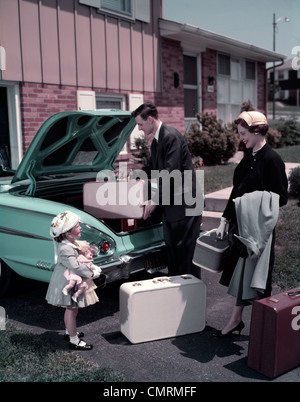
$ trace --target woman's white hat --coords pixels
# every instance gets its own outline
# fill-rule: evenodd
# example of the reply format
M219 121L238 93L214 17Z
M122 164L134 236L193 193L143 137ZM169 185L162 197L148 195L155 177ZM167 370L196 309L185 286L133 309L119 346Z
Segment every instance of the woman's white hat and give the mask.
M242 119L247 123L249 127L253 126L262 125L266 125L268 124L267 119L265 115L259 112L255 111L243 111L238 117L238 119Z
M66 212L61 213L54 217L51 223L50 232L50 234L54 239L62 234L67 232L73 228L79 221L79 217L75 213L68 211L64 211Z

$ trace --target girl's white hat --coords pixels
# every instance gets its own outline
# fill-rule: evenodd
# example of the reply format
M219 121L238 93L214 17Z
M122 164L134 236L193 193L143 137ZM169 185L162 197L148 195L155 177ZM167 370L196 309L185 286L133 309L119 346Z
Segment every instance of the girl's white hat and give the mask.
M69 211L64 211L66 212L61 213L54 217L51 223L50 232L50 234L54 239L62 234L67 232L73 228L79 221L79 217L74 213Z

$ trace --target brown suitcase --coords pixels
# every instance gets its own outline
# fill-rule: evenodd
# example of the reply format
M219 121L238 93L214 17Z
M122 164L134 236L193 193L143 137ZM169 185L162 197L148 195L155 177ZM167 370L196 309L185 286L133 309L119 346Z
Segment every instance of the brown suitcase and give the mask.
M300 365L300 287L253 302L250 330L250 336L248 350L248 366L253 369L270 378L276 377Z

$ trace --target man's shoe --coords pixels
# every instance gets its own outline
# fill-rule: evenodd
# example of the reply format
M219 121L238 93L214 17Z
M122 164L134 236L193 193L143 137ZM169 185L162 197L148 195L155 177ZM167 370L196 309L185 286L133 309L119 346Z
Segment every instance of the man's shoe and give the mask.
M91 345L89 345L82 341L80 341L77 345L73 343L69 342L69 348L75 350L82 350L82 351L86 350L90 350L94 347Z

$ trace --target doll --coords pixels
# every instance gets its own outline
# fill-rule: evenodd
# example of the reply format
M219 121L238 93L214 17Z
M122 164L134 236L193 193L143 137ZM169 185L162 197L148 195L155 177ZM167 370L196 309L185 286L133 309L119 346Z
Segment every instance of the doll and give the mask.
M71 298L76 302L79 295L80 295L89 288L89 280L83 278L76 274L70 269L65 269L64 276L69 280L69 284L64 287L62 291L63 294L66 295L68 294L69 290L77 286L77 290ZM86 245L80 249L80 253L76 260L80 264L85 264L90 269L95 272L102 272L101 268L100 268L93 264L93 257L95 253L95 249L93 247Z

